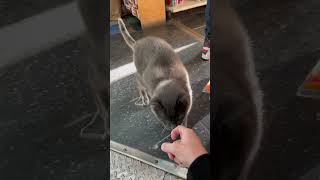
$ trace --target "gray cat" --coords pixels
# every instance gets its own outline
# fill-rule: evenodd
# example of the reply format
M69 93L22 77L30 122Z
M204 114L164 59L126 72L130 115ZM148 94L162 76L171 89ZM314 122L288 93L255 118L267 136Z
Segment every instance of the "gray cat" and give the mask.
M247 33L233 9L227 0L214 0L213 5L213 54L214 58L213 65L214 82L213 86L216 90L213 100L214 106L213 110L216 116L213 121L213 126L212 130L213 136L213 142L214 162L218 172L217 180L225 179L236 180L243 180L247 178L261 143L263 131L263 105L262 94L255 71L250 42Z
M77 2L79 10L85 26L85 34L84 36L86 41L84 41L86 46L82 47L87 50L87 57L83 58L82 66L86 69L88 73L87 80L89 84L90 90L92 94L100 116L104 123L104 134L81 132L81 136L86 138L95 139L99 139L108 140L109 136L109 101L109 84L107 80L109 79L109 62L108 58L109 50L107 45L107 41L106 36L108 31L108 27L105 23L109 21L108 6L109 1L103 0L78 0Z
M157 119L161 121L166 129L170 130L181 123L187 126L187 120L192 104L192 92L187 71L179 57L168 43L161 39L156 37L146 37L139 40L135 41L128 32L122 19L118 20L120 30L123 37L128 46L133 50L133 60L137 71L136 75L139 93L140 97L136 103L138 105L150 105L152 111L157 118Z

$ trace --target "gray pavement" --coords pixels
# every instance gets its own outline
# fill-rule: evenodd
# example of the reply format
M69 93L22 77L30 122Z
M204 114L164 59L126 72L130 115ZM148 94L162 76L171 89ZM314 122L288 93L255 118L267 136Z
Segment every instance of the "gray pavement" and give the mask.
M90 115L96 110L84 79L86 73L79 63L83 54L82 49L80 49L78 40L69 40L78 37L77 33L65 35L62 28L57 25L68 20L72 21L74 11L63 11L65 16L47 10L71 1L63 0L55 0L48 2L34 0L6 1L1 0L0 5L0 32L1 36L0 47L0 115L0 179L4 180L27 179L84 179L102 179L106 177L106 144L99 142L88 142L79 138L79 129L90 119ZM86 117L82 122L66 129L64 125L84 116ZM38 15L41 11L45 14ZM57 27L51 27L56 23ZM77 28L77 32L82 29ZM30 19L21 21L26 18Z
M15 23L24 19L41 13L51 9L54 8L61 6L73 1L74 0L52 0L48 1L38 0L0 0L0 27L2 27Z
M80 129L90 120L90 115L96 111L95 106L89 92L88 87L84 79L86 70L82 69L79 63L83 56L83 52L79 47L79 40L65 42L64 44L21 61L17 64L6 68L6 72L0 76L0 127L1 131L0 136L0 179L5 180L28 179L46 179L59 180L64 179L73 180L104 179L107 172L105 168L107 163L106 144L102 142L87 141L79 138ZM67 124L84 116L88 117L79 123L67 128L63 127Z
M182 179L178 177L166 172L142 162L137 160L121 154L111 150L110 155L110 180L130 179L135 180L182 180Z
M0 50L1 56L0 63L0 67L7 66L25 59L42 51L52 48L77 37L84 31L82 20L77 8L77 4L73 2L57 8L51 9L40 14L35 15L1 28L0 31Z

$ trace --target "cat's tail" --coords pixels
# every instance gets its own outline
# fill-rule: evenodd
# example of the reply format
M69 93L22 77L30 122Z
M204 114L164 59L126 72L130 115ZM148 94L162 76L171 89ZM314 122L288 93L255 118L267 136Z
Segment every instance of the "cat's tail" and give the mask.
M135 41L129 33L122 19L120 18L119 17L118 22L120 31L125 41L130 48L133 49L133 47L136 41Z

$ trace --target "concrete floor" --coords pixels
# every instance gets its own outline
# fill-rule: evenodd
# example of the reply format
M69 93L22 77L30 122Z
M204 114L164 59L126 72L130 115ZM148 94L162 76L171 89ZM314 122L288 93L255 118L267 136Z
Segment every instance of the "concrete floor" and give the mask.
M106 151L106 145L102 142L91 142L79 138L79 131L90 119L89 115L96 110L84 79L84 71L80 69L79 61L83 56L83 52L79 49L79 40L73 40L62 45L24 60L13 66L7 68L0 78L0 127L1 131L0 136L0 179L6 180L25 179L103 179L107 172L105 168L107 160ZM65 125L83 116L88 116L87 120L85 120L69 128L64 128Z
M0 0L0 27L3 27L9 24L15 23L24 19L25 18L38 14L45 11L59 6L72 1L73 0L53 0L49 1L35 0L9 0L11 1L4 0Z
M113 151L110 151L110 180L117 180L125 178L126 179L138 179L145 180L143 179L154 180L182 180L182 179L171 174L163 171L160 169L151 166L142 162L123 155Z
M104 142L83 140L79 138L80 129L88 122L96 110L85 80L86 74L85 69L80 67L80 62L84 56L84 52L80 47L79 39L70 40L62 39L59 45L52 45L50 49L39 52L33 56L20 59L18 63L5 67L1 66L0 77L0 157L0 180L30 179L54 179L59 180L64 179L73 180L104 179L107 175L108 163L107 148ZM0 26L1 30L10 25L30 17L72 1L70 0L55 0L48 2L34 0L10 1L0 0ZM68 127L64 126L79 119L84 119L79 123ZM48 29L39 27L43 32ZM21 34L27 33L22 30ZM1 41L2 45L7 42Z

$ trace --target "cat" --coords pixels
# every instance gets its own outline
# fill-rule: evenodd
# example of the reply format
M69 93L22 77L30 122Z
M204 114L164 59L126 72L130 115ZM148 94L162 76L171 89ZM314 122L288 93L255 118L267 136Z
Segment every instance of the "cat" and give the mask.
M85 47L88 51L88 57L84 58L85 62L82 63L84 67L88 70L88 74L87 78L91 92L94 97L94 100L101 118L104 122L104 134L98 134L92 133L84 135L85 137L99 139L108 139L110 130L109 113L109 80L109 67L110 69L109 60L109 50L107 44L107 38L109 16L108 11L108 1L104 0L77 0L78 7L85 26L85 33L86 47Z
M263 128L263 98L254 66L252 49L248 35L239 18L229 2L226 0L215 0L213 3L213 14L212 18L213 30L213 48L212 48L214 60L212 66L214 80L213 85L214 89L213 94L213 107L212 111L215 116L211 122L212 130L211 148L213 151L213 162L215 165L217 175L216 180L243 180L247 179L262 140Z
M192 104L192 92L188 72L178 56L167 42L160 38L149 36L142 38L137 41L134 40L129 33L122 19L119 19L118 21L121 34L127 44L133 52L133 60L137 71L136 75L140 97L139 99L141 105L149 105L150 103L151 110L157 119L161 121L167 130L171 130L178 125L183 124L187 127L187 120Z

